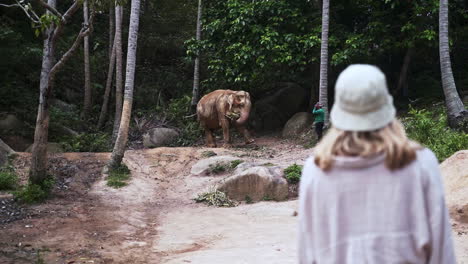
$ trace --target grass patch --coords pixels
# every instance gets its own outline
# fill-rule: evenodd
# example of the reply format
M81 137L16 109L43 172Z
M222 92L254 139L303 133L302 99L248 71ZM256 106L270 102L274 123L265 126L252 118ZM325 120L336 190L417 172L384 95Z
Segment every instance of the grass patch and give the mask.
M199 196L194 199L197 203L204 203L210 206L225 207L232 207L237 206L235 202L229 199L225 193L217 190L213 190L213 191L206 192L198 195Z
M113 168L109 170L109 174L107 178L107 185L114 188L120 188L125 186L129 183L126 182L130 179L131 174L129 169L128 168L125 164L121 163L121 165L115 168Z
M16 200L23 203L31 204L43 202L45 200L49 197L52 189L55 184L55 179L51 176L47 177L42 184L36 184L30 183L13 192L13 194Z
M284 173L286 178L289 183L298 183L300 180L301 175L302 171L302 166L296 164L292 164L294 165L291 165L285 169L284 168Z
M231 160L230 168L233 169L234 169L239 165L245 161L242 160L233 160L232 162Z
M442 161L449 157L459 150L466 149L468 146L468 134L463 132L451 129L448 127L447 118L445 111L436 113L425 109L415 109L411 108L408 113L408 116L402 120L409 138L410 138L422 144L433 151L437 157L439 161Z
M276 165L270 162L262 164L262 166L269 167L271 167L276 166Z
M12 190L16 189L18 182L18 178L13 168L8 166L9 167L6 167L0 168L0 190Z
M210 172L213 174L219 174L224 172L228 170L228 167L224 163L218 162L217 163L209 165Z
M205 158L216 156L217 154L213 151L203 151L201 155L203 157L207 157Z

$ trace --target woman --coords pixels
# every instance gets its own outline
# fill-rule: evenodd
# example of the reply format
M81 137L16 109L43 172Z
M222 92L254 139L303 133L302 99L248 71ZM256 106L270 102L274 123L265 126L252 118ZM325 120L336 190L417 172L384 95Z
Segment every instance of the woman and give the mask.
M444 200L443 188L437 160L433 153L408 140L401 124L396 118L392 98L388 93L384 74L376 67L369 65L351 65L339 75L335 89L335 103L332 109L330 118L332 127L315 149L315 155L307 160L303 172L300 185L299 210L299 253L300 263L308 264L349 263L416 263L449 264L455 263L449 218Z

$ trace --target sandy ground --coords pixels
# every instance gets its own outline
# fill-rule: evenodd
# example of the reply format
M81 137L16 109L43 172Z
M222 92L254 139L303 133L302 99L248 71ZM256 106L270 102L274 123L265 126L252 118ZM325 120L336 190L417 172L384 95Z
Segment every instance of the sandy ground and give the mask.
M128 186L120 189L108 188L99 172L110 154L70 153L58 155L52 159L53 171L57 172L61 189L54 191L54 197L43 204L26 208L28 215L22 219L0 225L0 263L71 263L227 263L296 263L296 227L297 217L292 216L297 208L297 200L282 202L262 202L254 204L242 204L233 208L215 208L195 203L192 199L198 194L211 188L219 180L219 176L209 177L191 176L189 172L192 165L201 158L204 151L211 150L220 155L235 155L246 161L262 160L285 166L295 163L302 164L311 152L302 147L276 138L260 138L256 147L227 149L187 148L163 148L127 151L124 161L132 171L132 180ZM454 222L454 235L459 263L468 263L468 226ZM24 179L28 165L28 154L23 154L15 162Z

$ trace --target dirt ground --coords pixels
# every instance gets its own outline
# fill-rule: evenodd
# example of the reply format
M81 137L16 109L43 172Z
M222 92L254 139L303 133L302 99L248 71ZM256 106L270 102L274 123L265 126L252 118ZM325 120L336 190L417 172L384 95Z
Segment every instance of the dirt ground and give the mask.
M202 157L205 151L213 151L219 155L234 155L246 161L265 161L284 166L294 163L302 164L310 153L310 149L273 137L259 138L256 146L227 149L189 148L162 148L126 151L124 161L133 173L130 185L120 189L114 189L107 186L101 174L102 168L110 157L109 153L67 153L52 155L49 169L57 179L57 185L50 200L40 205L26 206L16 204L6 195L0 196L0 263L172 263L296 263L296 218L293 213L297 210L297 200L293 199L285 202L261 202L253 204L242 204L233 208L215 208L193 202L197 194L210 189L223 176L190 176L190 167ZM468 263L468 226L453 222L453 229L459 263ZM23 153L14 162L22 179L26 179L26 173L29 166L29 154Z

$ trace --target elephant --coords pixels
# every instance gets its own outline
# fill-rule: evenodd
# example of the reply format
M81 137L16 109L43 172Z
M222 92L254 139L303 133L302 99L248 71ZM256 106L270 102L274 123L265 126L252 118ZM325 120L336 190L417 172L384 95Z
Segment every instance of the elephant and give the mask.
M246 145L254 142L254 141L246 127L247 121L249 117L251 108L251 102L249 93L244 91L220 90L215 90L201 98L197 105L197 117L201 125L205 129L206 145L209 147L216 147L216 143L212 133L216 129L223 128L224 147L230 147L231 141L229 130L231 125L234 125L238 130L244 136Z

